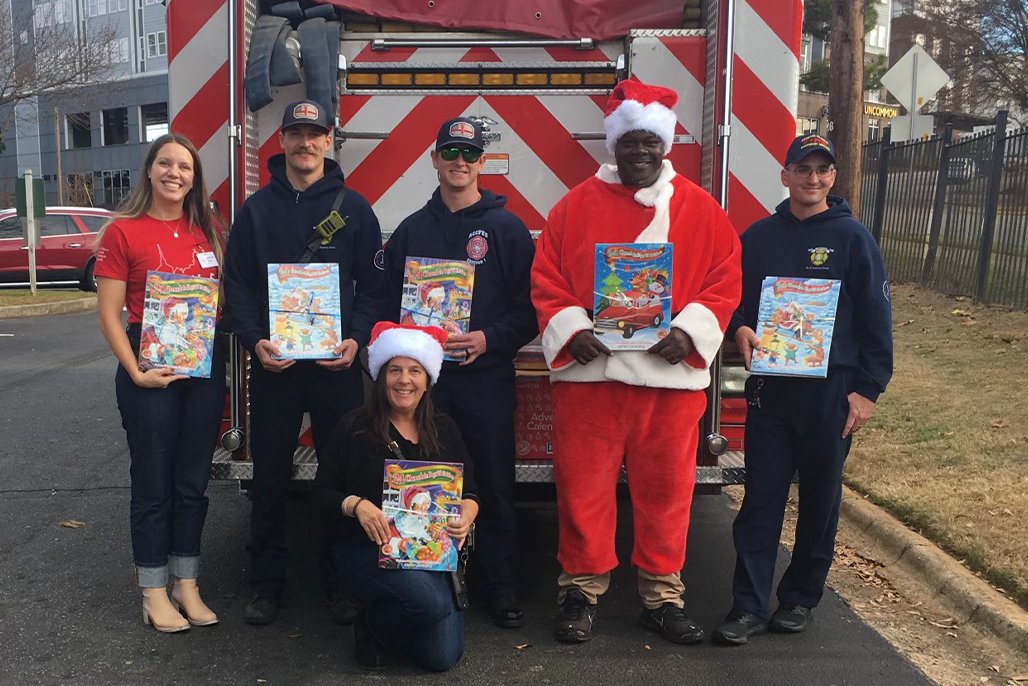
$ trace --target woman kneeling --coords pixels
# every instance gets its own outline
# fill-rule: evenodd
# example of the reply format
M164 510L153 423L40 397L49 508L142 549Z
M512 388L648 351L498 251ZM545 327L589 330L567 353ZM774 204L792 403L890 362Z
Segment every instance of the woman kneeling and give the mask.
M381 508L385 459L415 460L463 463L463 496L460 519L446 524L447 533L458 548L462 547L479 510L471 460L455 423L447 416L435 413L427 388L439 378L446 333L435 327L404 326L383 322L375 326L368 352L370 370L375 383L366 405L341 419L319 464L312 496L333 530L332 557L341 580L361 609L354 624L355 660L364 669L383 669L385 643L405 643L409 655L425 669L444 672L455 665L463 653L463 614L454 603L448 572L379 568L380 552L391 544L390 525Z

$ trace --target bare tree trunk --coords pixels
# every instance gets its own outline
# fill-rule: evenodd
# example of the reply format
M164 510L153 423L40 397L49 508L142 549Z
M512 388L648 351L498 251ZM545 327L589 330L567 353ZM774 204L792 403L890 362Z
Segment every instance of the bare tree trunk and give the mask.
M830 134L836 149L838 173L833 193L846 198L852 208L860 205L860 170L863 129L862 107L864 59L863 53L864 33L864 3L860 0L833 0L833 11L830 39L831 51L829 86L830 113L834 128Z

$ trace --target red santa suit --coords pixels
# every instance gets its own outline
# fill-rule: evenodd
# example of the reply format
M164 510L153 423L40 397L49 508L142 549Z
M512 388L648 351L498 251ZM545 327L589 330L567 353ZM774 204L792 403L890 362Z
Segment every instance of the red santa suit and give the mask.
M539 240L532 275L532 293L553 388L555 474L560 530L558 558L567 577L604 575L618 565L614 544L616 513L615 489L622 463L626 468L634 518L634 546L631 562L651 578L677 575L683 566L695 472L698 423L707 403L703 391L710 383L709 367L720 347L729 318L739 301L741 288L740 243L726 215L710 195L674 171L667 159L655 184L641 189L622 186L615 166L603 165L595 176L575 187L552 209ZM576 333L594 328L590 310L594 300L594 244L622 242L673 243L671 326L686 332L695 350L677 366L645 351L618 351L580 366L565 349Z

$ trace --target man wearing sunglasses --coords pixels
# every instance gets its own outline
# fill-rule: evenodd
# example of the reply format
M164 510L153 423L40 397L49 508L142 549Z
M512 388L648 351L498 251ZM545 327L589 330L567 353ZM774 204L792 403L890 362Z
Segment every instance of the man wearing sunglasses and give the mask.
M786 152L781 179L789 194L772 215L753 224L742 236L743 299L728 328L749 368L752 351L761 347L755 331L762 279L768 276L841 280L841 288L825 378L794 378L778 376L750 376L745 387L748 404L745 434L747 478L745 496L733 530L737 559L733 583L733 607L712 638L722 644L737 645L762 632L797 633L807 630L832 563L841 497L842 469L854 434L866 424L891 377L893 360L889 287L881 254L869 231L855 219L845 199L828 194L836 178L834 145L817 134L797 137ZM798 471L800 486L799 514L791 562L777 588L778 607L768 620L776 557L791 480Z
M478 187L484 143L480 124L462 116L442 123L430 157L440 183L426 205L400 223L384 250L389 293L389 317L395 320L399 316L406 257L423 257L465 261L475 266L469 334L450 337L444 350L461 361L446 361L432 395L437 407L455 420L474 459L482 509L476 523L475 559L489 611L498 627L518 628L524 621L513 571L517 542L514 503L514 416L516 408L513 359L521 347L537 336L535 314L530 297L530 271L535 251L531 236L523 222L505 208L506 198Z

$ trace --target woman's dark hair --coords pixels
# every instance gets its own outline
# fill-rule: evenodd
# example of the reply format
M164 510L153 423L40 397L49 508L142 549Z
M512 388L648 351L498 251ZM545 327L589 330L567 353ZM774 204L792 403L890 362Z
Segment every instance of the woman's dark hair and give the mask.
M373 442L385 447L393 440L390 435L390 406L388 400L386 385L386 370L389 363L387 362L380 371L364 408L364 418L367 423L368 432ZM427 388L414 412L414 417L419 437L417 447L420 457L427 458L437 456L440 448L435 418L435 409L431 397L430 388Z

